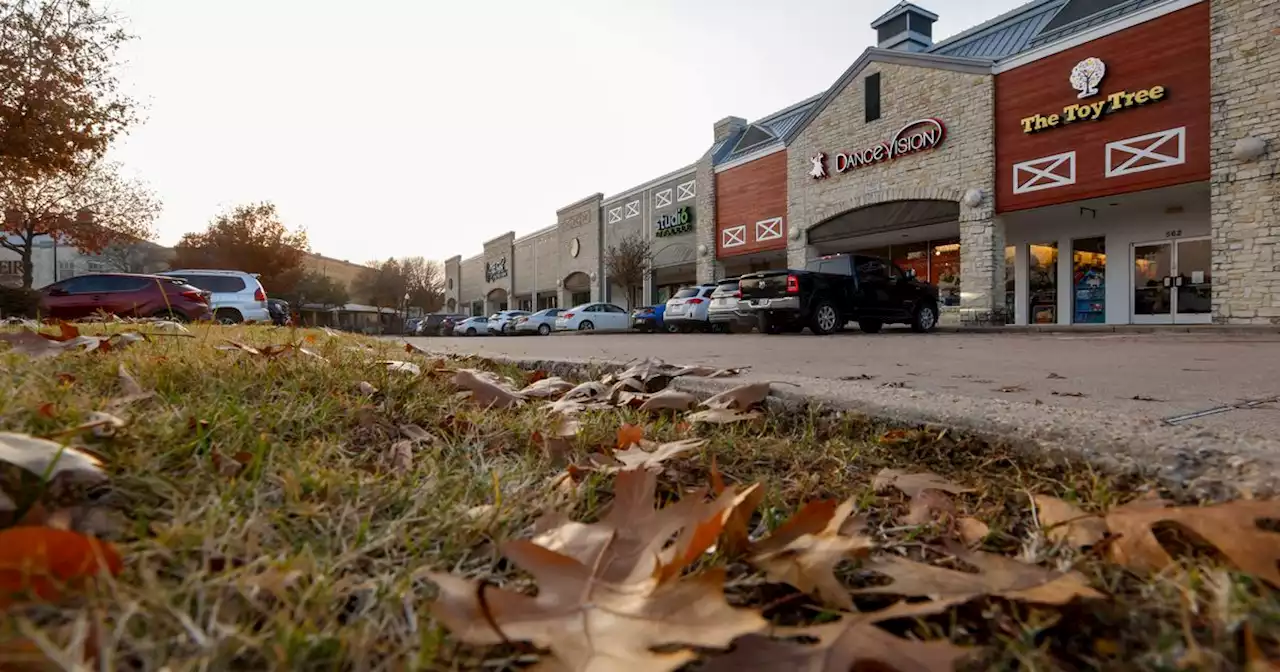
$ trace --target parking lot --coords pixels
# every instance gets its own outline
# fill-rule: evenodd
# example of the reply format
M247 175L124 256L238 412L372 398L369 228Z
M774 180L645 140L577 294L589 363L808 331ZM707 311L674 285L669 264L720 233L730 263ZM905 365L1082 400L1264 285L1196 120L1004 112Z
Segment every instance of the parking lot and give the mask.
M1174 422L1178 424L1222 427L1273 438L1280 432L1280 334L1236 334L1215 332L1124 334L915 333L902 329L888 329L874 336L853 331L829 336L737 334L561 334L545 337L419 338L414 342L431 350L548 360L580 361L624 361L654 356L670 363L752 368L745 379L795 382L810 391L839 395L842 389L855 385L863 395L871 388L890 388L979 399L998 399ZM1180 417L1244 403L1250 406L1193 417Z

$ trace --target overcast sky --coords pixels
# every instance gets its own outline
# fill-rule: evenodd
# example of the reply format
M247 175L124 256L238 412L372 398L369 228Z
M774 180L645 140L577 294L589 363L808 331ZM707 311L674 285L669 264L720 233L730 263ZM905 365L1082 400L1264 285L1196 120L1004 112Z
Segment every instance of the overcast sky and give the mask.
M166 204L159 226L159 243L172 244L186 231L201 229L216 212L235 204L264 199L277 203L288 225L306 227L314 251L355 262L413 254L437 259L480 253L484 241L513 229L519 235L553 224L556 209L596 192L615 193L695 161L711 144L713 122L729 114L754 119L825 90L876 37L869 23L894 4L889 0L551 0L436 1L224 0L212 3L166 0L113 0L138 38L127 50L126 85L145 105L146 120L114 152L130 172L150 182ZM941 39L1022 4L1016 0L922 0L918 4L941 15L933 34Z

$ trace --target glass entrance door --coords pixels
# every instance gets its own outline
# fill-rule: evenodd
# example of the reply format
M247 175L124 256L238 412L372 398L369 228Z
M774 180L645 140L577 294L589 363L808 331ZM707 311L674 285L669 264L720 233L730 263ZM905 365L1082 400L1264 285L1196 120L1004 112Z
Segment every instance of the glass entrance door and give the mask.
M1211 321L1211 244L1208 238L1197 238L1136 243L1132 247L1133 288L1132 321L1139 324L1207 323Z

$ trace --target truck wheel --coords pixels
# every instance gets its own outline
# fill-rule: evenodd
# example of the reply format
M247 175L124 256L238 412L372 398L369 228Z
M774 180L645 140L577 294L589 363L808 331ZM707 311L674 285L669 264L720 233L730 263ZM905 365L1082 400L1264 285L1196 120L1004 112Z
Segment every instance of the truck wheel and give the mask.
M925 302L918 306L913 316L911 326L912 330L918 333L932 332L937 325L938 317L938 310L936 305L930 302Z
M882 322L878 320L866 319L862 320L859 320L858 324L861 331L865 333L872 334L880 332L883 326Z
M771 335L782 334L784 325L766 313L761 313L758 318L759 329L761 333Z
M827 335L836 331L843 321L836 306L826 299L819 301L814 307L809 327L815 335Z

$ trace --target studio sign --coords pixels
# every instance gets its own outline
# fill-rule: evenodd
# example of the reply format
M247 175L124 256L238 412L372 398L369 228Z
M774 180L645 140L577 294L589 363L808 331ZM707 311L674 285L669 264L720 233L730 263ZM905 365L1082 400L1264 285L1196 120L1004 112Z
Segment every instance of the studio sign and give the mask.
M682 206L674 213L661 216L656 220L657 228L655 235L659 237L671 236L693 231L693 210L687 206Z
M504 278L508 276L507 259L504 257L492 262L486 262L485 267L485 276L486 282L492 282L496 280Z
M1023 132L1029 134L1054 128L1079 121L1091 120L1096 121L1111 113L1164 100L1167 92L1165 87L1159 85L1133 92L1122 90L1107 94L1103 99L1092 102L1067 104L1060 113L1037 114L1020 119ZM1105 62L1095 57L1090 57L1080 62L1072 70L1068 80L1071 86L1078 91L1077 98L1081 100L1099 95L1098 87L1106 73Z
M893 160L914 153L935 149L942 144L946 136L946 129L942 121L934 118L915 120L901 128L891 139L865 149L834 154L834 168L836 173L843 173L855 169ZM812 164L809 175L815 179L822 179L828 177L826 153L819 153L809 159Z

